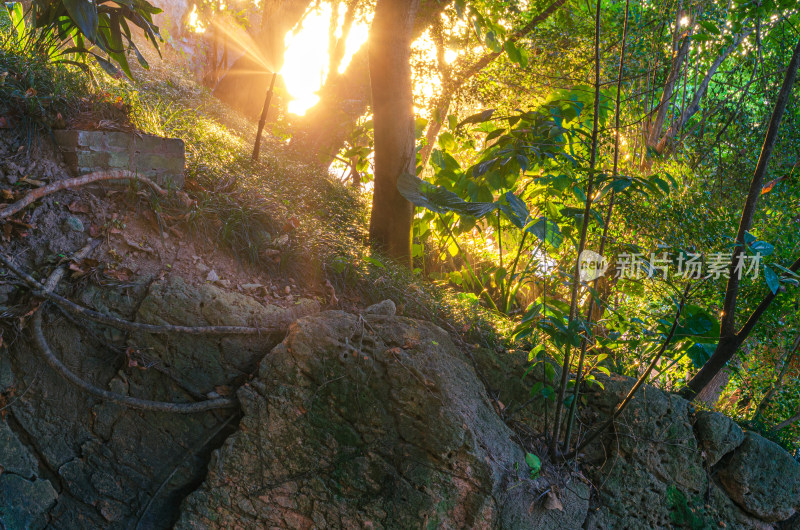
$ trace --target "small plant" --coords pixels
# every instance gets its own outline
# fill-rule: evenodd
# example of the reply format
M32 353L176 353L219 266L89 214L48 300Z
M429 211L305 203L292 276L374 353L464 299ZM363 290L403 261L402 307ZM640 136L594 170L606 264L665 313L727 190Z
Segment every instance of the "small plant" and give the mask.
M706 523L703 516L704 514L702 507L701 500L697 498L690 504L689 500L685 494L679 490L674 485L670 485L667 490L667 500L670 506L670 520L679 528L687 528L693 530L702 530L710 527Z
M51 61L73 65L88 73L92 72L86 62L86 57L93 57L106 72L114 76L120 76L120 69L129 79L133 77L127 57L132 52L143 68L149 68L148 64L139 51L133 39L130 25L138 27L157 50L160 37L157 26L153 23L152 16L162 11L145 0L122 0L114 2L103 0L97 2L86 0L34 0L28 12L23 12L22 3L7 3L10 21L4 40L20 53L31 55L44 55Z
M531 453L526 453L525 458L526 463L529 469L531 479L536 479L540 475L541 469L541 461L539 457Z

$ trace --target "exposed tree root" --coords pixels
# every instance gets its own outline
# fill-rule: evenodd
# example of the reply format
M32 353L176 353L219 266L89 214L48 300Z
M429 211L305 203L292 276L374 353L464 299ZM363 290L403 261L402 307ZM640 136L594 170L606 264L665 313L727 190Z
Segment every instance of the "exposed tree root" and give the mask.
M233 399L222 398L192 403L177 403L153 401L136 398L119 394L99 388L85 381L69 370L54 354L46 340L42 328L43 308L40 307L34 314L31 322L35 343L48 364L53 369L61 376L75 386L97 397L132 409L187 414L234 407L238 406L238 402ZM64 273L64 267L57 267L49 277L44 287L43 292L51 292L57 285ZM76 259L81 259L89 254L97 244L95 243L86 246L75 255Z
M153 181L147 178L139 176L130 171L124 170L109 170L93 172L76 178L57 181L29 192L23 198L0 211L0 220L7 218L17 213L36 201L50 194L66 189L79 187L100 181L111 180L128 180L142 182L149 186L160 195L164 196L168 193Z
M101 389L85 381L73 373L54 355L45 338L42 329L42 309L40 308L34 315L31 323L36 344L49 366L70 383L79 388L99 398L133 409L161 412L167 412L187 414L202 412L211 410L229 408L238 406L237 400L222 398L192 403L176 403L153 401L136 398Z
M255 334L269 333L285 331L288 327L288 322L281 320L261 327L235 326L193 326L171 325L157 325L130 321L101 313L82 306L66 298L55 293L41 284L28 274L20 269L6 256L0 255L0 261L15 275L26 283L36 295L50 300L71 313L84 317L93 321L127 331L155 333L159 334L172 333L203 335L218 335ZM58 271L64 271L60 267Z

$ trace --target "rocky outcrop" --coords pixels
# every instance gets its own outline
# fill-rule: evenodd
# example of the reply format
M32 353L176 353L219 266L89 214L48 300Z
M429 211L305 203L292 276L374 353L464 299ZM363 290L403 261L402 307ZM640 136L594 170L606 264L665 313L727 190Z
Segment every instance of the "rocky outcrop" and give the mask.
M44 527L47 512L55 503L58 495L49 480L39 476L36 459L17 438L6 422L0 422L0 520L5 528L19 528Z
M158 324L180 324L191 321L195 325L229 325L268 328L276 323L288 324L299 318L319 311L319 303L308 299L301 299L290 308L261 304L249 296L223 289L208 283L198 287L190 286L178 276L152 285L137 311L137 320ZM136 341L136 348L142 352L156 351L160 362L184 387L199 395L206 395L220 385L238 386L257 369L257 364L266 353L265 345L273 346L259 336L232 336L214 337L190 335L156 335L144 334Z
M700 448L709 466L717 464L722 457L739 447L744 440L744 433L738 425L722 414L705 411L699 411L696 416L695 429Z
M444 331L429 323L381 315L360 317L340 312L328 312L295 322L284 342L262 361L257 377L238 392L244 414L239 431L214 453L205 484L185 500L177 528L280 527L305 528L415 528L428 525L443 528L579 528L585 518L589 500L588 484L576 478L557 480L530 478L523 450L489 404L483 386ZM545 507L549 488L552 492L551 511Z
M6 349L0 348L0 528L169 528L176 518L179 502L204 478L211 449L218 447L237 426L237 410L185 415L135 411L95 399L65 382L44 364L34 346L21 335ZM185 402L203 399L211 392L223 393L246 379L284 334L267 333L253 337L215 337L127 334L99 325L78 326L51 309L45 319L45 334L52 348L69 368L97 386L140 398ZM83 304L113 314L145 322L191 325L256 325L267 320L289 320L319 309L308 300L290 309L264 305L250 297L209 285L191 286L177 277L154 282L111 288L86 287L75 297Z
M779 447L715 413L695 412L685 400L649 387L644 387L613 427L580 455L581 468L558 469L546 462L540 473L531 477L525 453L546 454L536 435L547 422L548 402L530 400L530 384L554 376L557 367L540 365L523 379L527 353L457 348L445 332L432 324L396 316L395 304L384 302L358 315L330 311L299 318L280 345L276 335L226 337L126 334L101 326L80 327L51 311L45 322L47 338L65 364L95 384L119 393L160 400L189 401L237 389L242 411L203 413L189 416L133 411L85 395L49 370L22 336L0 353L0 523L6 528L167 528L176 522L177 528L416 528L421 527L559 529L721 528L786 529L797 525L800 465ZM268 306L246 296L206 284L197 288L175 277L148 285L81 290L81 303L138 321L164 324L261 326L277 320L288 322L318 310L309 300L288 308ZM634 384L631 378L613 376L585 389L576 433L606 418Z
M733 500L748 512L766 521L784 521L800 510L800 464L778 445L753 433L747 432L741 445L720 466L718 474L720 482L727 493Z
M798 502L797 489L783 478L800 473L800 465L778 446L773 448L785 456L780 462L781 467L761 468L761 472L744 470L756 464L757 458L747 464L747 439L775 445L752 433L744 434L733 421L719 414L704 412L694 414L688 402L679 397L646 386L620 417L611 431L587 449L584 459L587 473L593 484L602 484L593 498L593 507L585 525L586 529L635 528L774 528L770 523L787 519L794 511L757 510L731 491L747 489L748 477L776 497L784 508ZM626 394L635 381L630 378L615 376L601 381L605 388L594 387L589 394L583 421L592 424L607 416ZM732 466L737 472L724 475L725 466Z

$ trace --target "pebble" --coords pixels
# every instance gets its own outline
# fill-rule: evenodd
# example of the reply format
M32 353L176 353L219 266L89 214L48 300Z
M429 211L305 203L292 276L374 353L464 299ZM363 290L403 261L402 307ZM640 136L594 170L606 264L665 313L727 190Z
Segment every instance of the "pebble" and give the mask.
M81 220L74 216L68 216L65 222L66 228L75 232L83 232L85 229L83 224Z

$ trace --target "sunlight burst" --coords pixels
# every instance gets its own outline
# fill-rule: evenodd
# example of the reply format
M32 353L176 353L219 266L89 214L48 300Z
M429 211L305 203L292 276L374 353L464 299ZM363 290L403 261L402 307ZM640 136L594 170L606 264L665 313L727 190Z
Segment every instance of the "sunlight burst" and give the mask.
M200 19L197 9L197 5L195 4L192 9L188 16L187 22L187 26L192 32L197 33L203 33L207 30L205 26Z
M320 5L307 15L297 33L288 32L285 38L286 50L284 64L280 71L291 99L288 105L288 112L301 116L320 99L317 93L322 86L328 74L329 56L327 49L331 12L330 3ZM339 73L344 72L353 56L366 41L368 32L368 25L355 20L345 42L345 53L341 64L338 68ZM341 19L337 33L341 34Z

